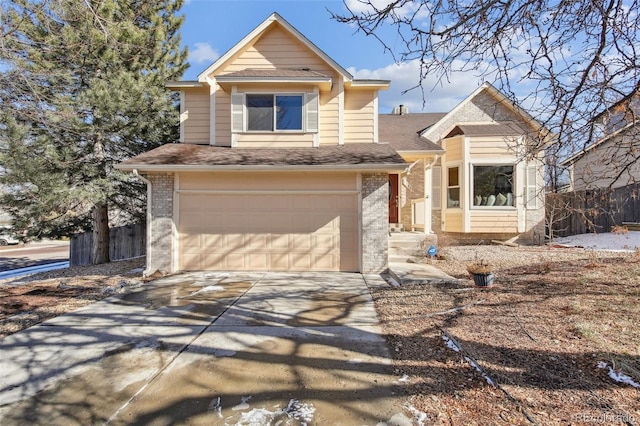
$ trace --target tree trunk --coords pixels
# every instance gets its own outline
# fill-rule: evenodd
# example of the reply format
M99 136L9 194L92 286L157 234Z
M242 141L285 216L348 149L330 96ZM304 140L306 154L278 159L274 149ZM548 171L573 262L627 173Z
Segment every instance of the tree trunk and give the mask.
M93 240L91 258L91 264L97 264L108 263L110 260L109 249L110 243L109 236L108 213L108 207L106 203L99 203L94 206L92 215L93 221Z

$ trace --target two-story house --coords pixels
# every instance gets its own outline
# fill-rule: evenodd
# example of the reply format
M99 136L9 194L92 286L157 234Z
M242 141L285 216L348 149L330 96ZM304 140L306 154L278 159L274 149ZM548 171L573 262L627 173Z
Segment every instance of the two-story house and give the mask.
M542 161L540 157L528 158L525 152L531 134L540 132L540 125L489 85L483 85L450 113L428 114L378 114L378 91L387 89L390 81L356 79L277 14L273 14L199 75L197 80L168 83L169 88L180 92L180 139L121 163L118 168L139 175L148 185L147 232L147 272L192 270L351 271L376 274L387 268L389 223L402 224L406 230L446 232L460 239L529 235L543 223L544 208L540 199Z
M141 176L148 182L147 255L147 272L188 270L359 271L366 273L383 271L387 264L388 220L388 172L400 172L408 165L389 145L378 142L378 91L388 89L389 81L356 79L275 12L199 75L197 80L169 83L169 87L180 92L180 142L165 145L121 163L118 168Z

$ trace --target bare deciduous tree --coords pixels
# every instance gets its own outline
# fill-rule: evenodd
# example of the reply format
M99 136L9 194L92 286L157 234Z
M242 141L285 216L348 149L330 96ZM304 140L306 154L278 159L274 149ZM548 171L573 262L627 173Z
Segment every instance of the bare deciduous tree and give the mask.
M428 75L436 75L439 81L446 80L454 71L474 71L492 82L517 104L526 108L557 136L553 154L561 157L590 145L603 135L593 117L640 88L638 0L471 0L467 1L451 0L420 1L402 0L343 0L348 12L333 15L334 19L354 26L360 31L379 40L397 62L418 61L420 65L419 82L414 89L429 90L422 85ZM529 95L515 97L522 84L527 84ZM390 38L386 38L384 27L396 29ZM638 162L638 155L628 155L627 162Z

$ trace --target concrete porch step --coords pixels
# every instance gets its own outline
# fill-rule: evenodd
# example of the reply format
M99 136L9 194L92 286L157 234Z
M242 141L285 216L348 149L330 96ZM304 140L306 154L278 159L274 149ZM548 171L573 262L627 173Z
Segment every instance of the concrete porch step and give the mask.
M430 235L419 232L403 232L401 233L392 233L389 239L388 245L389 251L389 256L404 256L408 257L413 256L425 256L426 250L431 244L435 244L437 239L436 235Z
M423 264L395 262L390 261L388 267L389 274L399 285L418 284L459 284L461 281L449 275L432 265L427 264Z
M389 232L392 233L401 233L404 231L404 227L402 224L396 223L389 223Z

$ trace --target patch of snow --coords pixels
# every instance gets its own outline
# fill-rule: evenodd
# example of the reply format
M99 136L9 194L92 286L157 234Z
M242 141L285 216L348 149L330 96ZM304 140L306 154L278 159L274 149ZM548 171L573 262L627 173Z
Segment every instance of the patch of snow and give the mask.
M495 386L495 382L485 373L477 363L470 358L466 356L464 356L465 361L470 365L477 371L478 371L490 386ZM442 338L446 346L456 352L461 352L461 349L456 342L451 339L445 335L442 335Z
M609 377L613 379L614 381L630 385L636 388L640 388L640 384L634 381L633 378L627 375L621 371L616 372L613 367L609 366L606 362L602 361L598 363L597 367L601 369L609 368Z
M347 361L347 363L358 364L363 362L363 360L358 358L353 358L355 359L351 359Z
M578 246L590 249L598 250L621 251L634 251L640 249L640 231L630 231L625 234L618 233L582 234L566 237L562 237L554 239L553 244L561 244L574 247Z
M407 404L403 407L412 414L418 426L423 426L427 423L428 417L426 413L420 411L412 405L411 404Z
M409 376L406 374L405 374L399 379L397 380L400 382L408 382L409 380Z
M189 297L197 295L202 293L220 291L224 291L225 289L224 287L217 285L209 285L197 291L190 294Z
M309 424L313 419L316 410L313 404L303 403L295 399L291 399L288 405L284 410L277 408L273 411L262 408L255 408L248 412L243 413L235 426L259 426L275 424L288 424L287 420L292 419L297 421L300 425L305 426Z
M457 352L460 352L460 348L459 347L455 342L445 335L442 335L442 339L444 340L446 346L451 349Z
M208 411L212 411L216 413L219 418L223 418L221 411L222 408L221 403L221 397L216 397L218 398L214 398L209 404L208 407Z
M248 403L248 402L252 397L250 396L246 396L248 397L242 397L241 399L241 403L233 407L232 408L233 411L236 411L248 409L250 407Z
M208 279L217 279L228 278L233 276L233 274L229 273L209 273L204 275L203 274L203 278Z

